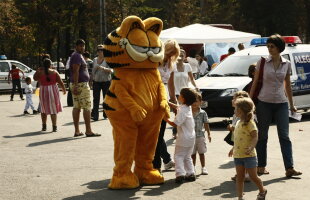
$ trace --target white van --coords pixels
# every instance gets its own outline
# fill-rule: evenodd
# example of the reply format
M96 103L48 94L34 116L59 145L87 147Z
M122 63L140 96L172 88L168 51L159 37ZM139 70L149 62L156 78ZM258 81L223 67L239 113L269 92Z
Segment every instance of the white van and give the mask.
M35 89L36 88L36 84L37 82L33 80L33 76L35 72L35 71L24 64L18 61L14 60L0 60L0 90L7 90L12 89L12 83L10 84L8 84L8 74L13 64L15 65L24 72L25 76L26 77L24 78L29 77L32 79L32 85ZM22 84L22 88L25 88L25 82L23 79ZM19 75L22 77L22 74Z
M203 107L210 117L231 117L233 114L233 109L231 103L232 98L235 92L245 89L245 87L251 80L248 76L248 69L251 64L255 63L263 56L268 56L269 54L266 44L266 38L258 38L260 39L253 40L251 44L257 45L238 52L228 57L217 66L210 73L196 81L197 86L201 90L204 103ZM291 62L292 71L291 74L291 80L294 103L297 109L306 110L310 108L310 44L300 44L300 39L294 35L290 37L283 37L287 44L285 50L280 54L285 58Z

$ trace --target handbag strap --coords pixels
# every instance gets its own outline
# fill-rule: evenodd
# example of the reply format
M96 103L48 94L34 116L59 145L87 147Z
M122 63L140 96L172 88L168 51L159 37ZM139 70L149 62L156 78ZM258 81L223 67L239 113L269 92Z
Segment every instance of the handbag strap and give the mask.
M265 63L265 58L263 57L262 56L259 70L259 76L258 80L261 81L263 80L264 67Z

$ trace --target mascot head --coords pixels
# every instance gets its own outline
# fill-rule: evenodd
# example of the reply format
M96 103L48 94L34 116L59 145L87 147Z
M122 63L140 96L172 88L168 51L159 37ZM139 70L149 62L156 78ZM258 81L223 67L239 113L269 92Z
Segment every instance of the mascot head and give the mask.
M161 40L159 39L159 35L163 27L163 24L161 20L155 17L149 18L143 21L137 16L130 16L124 19L120 27L113 31L109 34L104 42L104 56L106 61L110 67L115 69L118 68L157 68L159 64L163 60L164 56L164 49Z

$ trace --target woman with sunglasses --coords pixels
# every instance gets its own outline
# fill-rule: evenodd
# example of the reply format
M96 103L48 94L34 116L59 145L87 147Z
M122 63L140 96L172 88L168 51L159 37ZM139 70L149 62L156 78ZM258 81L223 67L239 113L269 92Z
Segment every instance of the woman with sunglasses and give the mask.
M103 45L98 45L97 48L97 55L98 55L93 61L92 78L93 76L93 108L91 114L92 119L96 122L99 118L99 110L100 94L102 90L103 100L110 86L111 76L111 75L113 71L107 64L104 59L103 49ZM103 110L103 118L106 119L107 117Z
M262 67L263 72L262 87L258 95L257 111L258 127L258 141L256 147L258 162L258 166L257 171L259 175L270 174L265 168L267 164L267 152L268 130L273 117L274 118L277 128L281 149L283 159L287 177L297 176L303 174L294 169L292 150L292 144L289 137L289 109L292 113L297 111L293 103L291 84L290 78L291 68L291 63L279 54L285 50L285 43L281 36L276 34L269 37L267 41L267 46L269 53L269 57L265 58L265 62L261 67L261 63L263 58L259 60L256 66L256 70L253 84L251 89L250 96L253 97L258 81L259 74Z

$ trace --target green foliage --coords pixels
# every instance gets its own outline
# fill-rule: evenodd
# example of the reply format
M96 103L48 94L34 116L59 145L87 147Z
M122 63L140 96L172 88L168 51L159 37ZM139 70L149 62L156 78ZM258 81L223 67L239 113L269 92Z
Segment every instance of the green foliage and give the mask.
M100 36L100 0L23 0L1 0L0 5L0 51L5 53L10 58L14 57L35 56L41 53L50 53L53 59L62 57L65 58L69 49L73 47L74 41L79 38L85 39L87 43L87 50L94 53L96 45L102 41L102 37L118 27L125 17L131 15L137 15L143 19L154 16L163 20L164 25L164 29L176 26L181 27L194 23L223 24L231 24L238 30L256 33L266 36L274 33L278 33L284 35L298 35L302 38L304 42L310 41L310 0L304 0L188 0L105 0L106 14L106 33Z
M22 18L20 17L18 9L14 6L14 2L11 0L4 0L0 2L0 8L1 12L0 13L0 53L8 53L14 57L20 56L24 56L31 49L34 38L31 31L31 27L24 24L22 24Z

